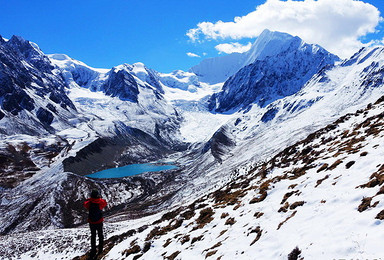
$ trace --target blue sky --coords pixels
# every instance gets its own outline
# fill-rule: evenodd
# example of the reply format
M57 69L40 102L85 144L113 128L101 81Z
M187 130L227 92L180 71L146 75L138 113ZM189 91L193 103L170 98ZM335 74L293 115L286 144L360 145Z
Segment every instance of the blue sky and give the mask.
M382 23L370 18L378 16L373 9L384 10L384 0L356 1L361 4L368 3L376 7L352 5L348 8L337 7L328 0L318 0L324 3L317 5L308 0L306 5L296 5L302 1L252 0L231 1L223 0L166 1L152 0L118 0L110 1L104 0L60 1L0 0L0 35L8 39L13 35L19 35L38 44L45 53L64 53L93 67L109 68L124 63L142 62L149 67L161 72L168 72L178 69L186 70L205 58L224 55L243 45L246 50L264 27L297 35L310 42L319 43L334 52L345 47L333 44L332 41L342 43L353 51L361 42L381 41L384 36ZM306 10L312 10L316 20L304 20ZM331 22L328 31L323 24L314 22L323 19ZM331 0L347 6L353 0ZM328 15L328 8L335 8L333 15ZM272 20L274 10L280 18ZM313 35L303 33L313 30ZM234 22L235 17L244 17ZM354 35L354 30L361 32ZM374 33L368 32L377 29ZM255 12L258 6L259 11ZM283 17L285 12L287 17Z

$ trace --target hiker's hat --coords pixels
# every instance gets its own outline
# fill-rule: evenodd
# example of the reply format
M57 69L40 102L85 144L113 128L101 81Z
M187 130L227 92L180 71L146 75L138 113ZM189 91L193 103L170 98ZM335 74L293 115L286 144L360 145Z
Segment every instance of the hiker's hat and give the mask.
M98 198L99 196L99 191L97 190L92 190L91 193L91 198Z

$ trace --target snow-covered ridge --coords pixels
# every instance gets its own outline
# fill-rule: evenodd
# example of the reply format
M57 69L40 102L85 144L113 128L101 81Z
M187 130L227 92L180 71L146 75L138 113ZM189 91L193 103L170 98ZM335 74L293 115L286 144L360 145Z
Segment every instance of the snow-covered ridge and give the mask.
M55 126L59 128L72 127L70 120L76 116L77 112L73 103L68 97L65 92L65 84L60 76L56 75L52 64L36 45L17 36L13 36L10 40L6 41L0 42L0 52L1 54L0 63L4 65L1 68L1 80L2 90L0 94L1 109L0 110L0 133L7 135L19 133L38 135L43 135L52 132Z
M286 34L268 32L258 38L252 51L252 63L242 68L225 82L222 91L214 94L210 100L210 108L217 112L221 112L236 111L240 109L245 109L254 102L261 107L265 106L274 101L296 93L303 88L306 82L315 74L326 66L331 67L339 58L318 46L307 44L298 37L294 37Z
M298 37L292 36L286 33L270 31L266 29L260 35L252 45L251 49L249 51L242 53L235 53L219 57L206 59L199 64L191 68L190 71L196 74L202 82L213 84L226 81L230 77L240 70L242 68L258 60L265 60L267 57L276 56L287 51L293 45L301 46L303 48L311 48L312 53L315 54L319 51L324 51L323 47L313 44L307 44Z
M383 48L372 47L361 50L358 61L351 62L345 61L334 67L326 68L315 75L306 84L303 89L293 95L275 101L265 107L261 107L256 104L244 113L234 113L223 126L214 134L221 137L222 141L212 138L202 149L203 154L197 156L192 161L196 162L187 173L191 175L197 173L192 181L187 184L184 194L180 193L176 200L181 200L186 197L207 192L213 186L221 185L232 178L227 172L230 168L233 172L240 166L245 166L272 156L283 149L335 120L339 117L363 108L384 94L382 69L383 71L383 55L377 55ZM222 161L221 165L212 163L212 156L217 155L217 151L221 151L221 156L215 160ZM235 146L227 146L228 143L235 143ZM210 146L211 140L215 143L214 147ZM212 147L206 151L205 147ZM211 165L208 170L207 165Z
M75 68L77 66L75 65L86 67L92 70L98 71L98 72L102 73L106 73L110 70L109 69L99 68L95 68L91 67L80 61L73 59L67 55L65 54L48 54L47 56L49 57L52 62L60 68L64 68L71 67Z
M384 97L353 114L345 115L326 127L317 131L265 161L246 169L239 168L231 181L201 197L191 197L188 203L168 210L156 215L140 219L117 223L106 222L107 236L106 245L102 254L102 259L137 259L139 256L144 259L162 259L166 257L176 259L251 259L287 259L288 255L296 253L305 259L330 258L338 259L347 258L379 258L384 252L380 244L382 233L378 231L384 220L383 193L383 181L384 168L381 160L384 155L380 147L384 141ZM36 255L58 259L71 259L77 256L85 257L88 250L87 236L82 236L72 240L65 239L65 245L76 250L62 250L62 236L71 237L77 234L86 232L85 228L79 228L26 234L23 239L19 236L5 236L2 241L1 254L11 259L21 257L27 258ZM37 243L42 240L51 241L40 248L30 248L30 244ZM15 244L21 245L16 252L12 249Z

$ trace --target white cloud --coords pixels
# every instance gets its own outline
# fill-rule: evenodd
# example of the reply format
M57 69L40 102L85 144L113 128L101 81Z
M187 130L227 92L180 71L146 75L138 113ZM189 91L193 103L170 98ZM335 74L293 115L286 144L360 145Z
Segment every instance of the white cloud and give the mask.
M194 53L191 52L187 52L189 53L185 53L190 57L200 57L200 56Z
M344 58L349 56L363 45L359 38L370 33L375 32L376 27L382 19L377 8L373 5L356 0L311 0L297 1L289 0L285 1L277 0L268 0L263 4L258 6L255 11L241 17L235 17L233 22L227 22L219 21L215 23L209 22L202 22L198 24L196 28L191 29L187 32L187 36L193 41L198 41L202 39L228 39L255 38L265 29L284 32L301 37L306 42L319 44L328 50Z
M243 45L237 42L233 43L226 43L215 46L215 49L219 51L221 53L226 53L228 54L236 52L238 53L242 53L247 51L251 48L252 44L250 42L246 45Z

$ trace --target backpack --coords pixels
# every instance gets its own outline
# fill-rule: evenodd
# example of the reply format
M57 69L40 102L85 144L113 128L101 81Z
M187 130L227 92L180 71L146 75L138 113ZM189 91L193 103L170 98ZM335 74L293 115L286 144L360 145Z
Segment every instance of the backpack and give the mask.
M96 222L100 220L103 216L102 217L102 212L99 207L99 204L97 203L92 203L91 201L89 208L89 212L88 219L92 222Z

